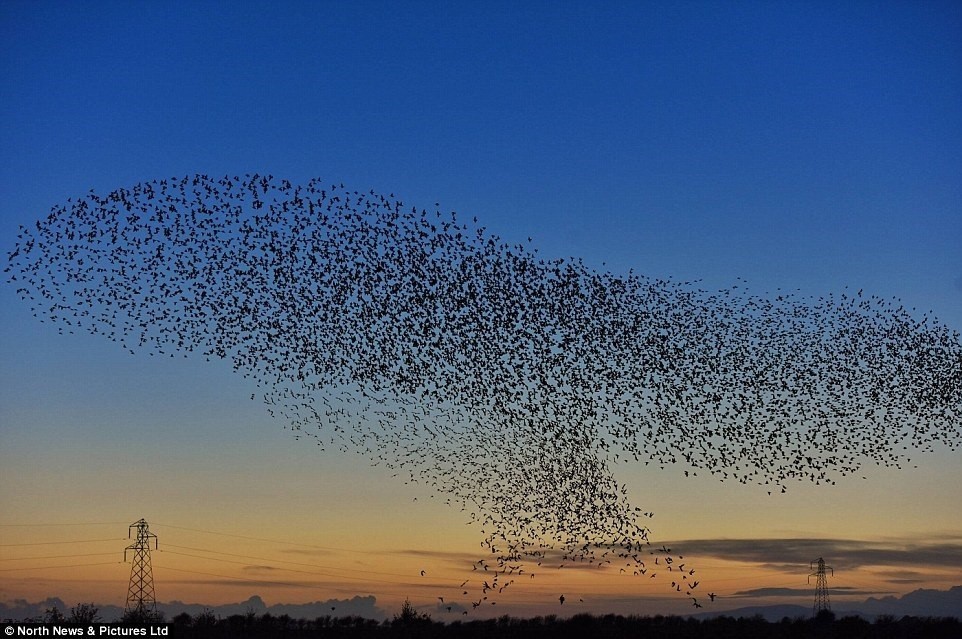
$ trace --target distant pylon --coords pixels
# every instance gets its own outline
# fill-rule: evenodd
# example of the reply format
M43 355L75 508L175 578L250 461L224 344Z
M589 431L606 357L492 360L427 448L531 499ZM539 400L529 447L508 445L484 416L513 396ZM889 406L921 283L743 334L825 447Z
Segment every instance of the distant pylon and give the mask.
M834 571L832 567L826 566L823 558L810 562L810 569L817 563L816 572L811 573L808 578L809 585L812 576L816 576L816 587L814 604L813 609L813 617L818 615L822 611L831 611L827 584L826 568L832 572L832 576L834 576Z
M142 518L129 526L128 533L129 538L133 528L137 528L137 537L135 542L126 548L124 558L126 563L128 550L133 551L133 560L125 609L125 614L133 614L143 617L156 615L156 602L152 574L149 543L152 537L157 548L157 536L149 531L147 521Z

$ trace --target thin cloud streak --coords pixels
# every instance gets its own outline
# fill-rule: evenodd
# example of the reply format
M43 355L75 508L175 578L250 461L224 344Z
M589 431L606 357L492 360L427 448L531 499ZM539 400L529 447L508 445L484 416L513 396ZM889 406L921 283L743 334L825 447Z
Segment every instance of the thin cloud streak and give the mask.
M165 579L164 584L180 584L192 586L208 586L217 587L248 588L258 587L265 588L320 589L329 590L331 582L313 581L279 581L244 578L240 580L236 578L224 578L222 579L199 579L195 580L179 579Z
M747 590L737 591L726 596L726 598L761 597L800 597L811 599L813 595L813 588L764 587ZM845 587L828 588L829 596L843 596L864 595L864 596L897 594L892 591L886 590L860 589Z
M702 539L678 541L673 543L692 557L713 557L730 561L739 561L757 564L777 570L792 569L797 572L799 565L805 566L821 556L836 569L855 569L870 566L909 566L916 568L923 566L935 566L945 569L962 569L962 537L956 536L935 542L921 542L911 539L890 540L818 539L799 538L777 539Z
M317 557L330 557L338 554L340 551L328 549L312 548L283 548L276 551L279 554L290 554L302 556Z
M250 565L248 566L243 566L241 569L242 572L283 572L286 570L264 565Z
M899 570L877 570L876 574L900 579L931 576L925 567L937 567L944 570L962 569L962 536L953 532L934 536L929 542L906 538L894 538L870 540L827 538L737 538L697 539L666 541L665 545L683 553L696 568L699 561L709 558L748 563L779 572L798 572L820 557L837 570L844 569L849 570L867 567L890 567ZM422 557L462 565L471 565L486 557L482 554L474 555L470 553L414 549L375 551L380 553ZM530 562L520 562L527 572L556 570L562 559L562 554L548 551L540 567ZM598 565L565 564L563 570L598 570ZM660 544L651 546L644 554L659 555Z
M400 550L390 550L378 551L376 554L422 557L435 560L449 562L455 562L469 565L473 563L477 563L480 558L485 558L484 553L473 554L465 552L444 551L440 551L420 549L402 549Z

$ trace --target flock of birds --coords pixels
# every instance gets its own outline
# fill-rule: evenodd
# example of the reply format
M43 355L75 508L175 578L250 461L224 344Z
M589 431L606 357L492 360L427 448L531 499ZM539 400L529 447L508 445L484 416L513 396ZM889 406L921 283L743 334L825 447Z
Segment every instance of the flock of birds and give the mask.
M408 207L394 197L313 182L300 185L262 175L214 179L199 175L153 181L69 200L20 233L5 271L36 315L153 353L229 358L237 371L255 379L270 412L300 434L359 453L462 507L483 532L485 555L474 567L481 590L477 606L542 565L588 562L647 578L668 570L672 588L699 606L696 573L666 547L656 548L648 541L650 513L633 506L611 470L618 463L685 464L689 471L784 491L792 480L830 483L869 462L898 467L917 451L960 444L962 405L962 345L959 335L934 319L862 292L811 298L783 291L763 298L746 292L743 284L719 291L701 290L694 284L593 270L576 259L543 259L529 244L511 245L454 214Z

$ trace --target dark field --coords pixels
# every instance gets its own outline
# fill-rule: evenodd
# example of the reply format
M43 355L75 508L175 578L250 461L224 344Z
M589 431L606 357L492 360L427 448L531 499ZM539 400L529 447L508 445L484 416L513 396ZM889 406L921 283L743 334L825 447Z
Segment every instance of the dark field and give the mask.
M282 616L234 616L223 618L202 615L192 618L185 614L172 619L171 636L178 638L338 637L365 638L421 637L426 638L464 637L481 639L496 638L532 638L585 637L590 639L639 638L651 639L666 638L784 639L824 637L839 638L882 638L957 639L962 636L962 623L956 618L882 617L872 622L857 617L809 619L784 619L779 622L768 622L761 618L740 618L724 617L702 620L673 616L638 617L578 615L564 620L553 616L521 619L507 617L491 620L444 624L421 618L396 619L384 623L358 617L335 618L323 617L313 620L300 620Z

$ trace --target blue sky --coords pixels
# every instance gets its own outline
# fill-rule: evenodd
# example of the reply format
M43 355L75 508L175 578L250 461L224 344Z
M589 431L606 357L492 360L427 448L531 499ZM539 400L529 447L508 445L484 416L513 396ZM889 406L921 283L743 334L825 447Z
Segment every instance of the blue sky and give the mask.
M960 58L958 6L946 5L739 3L568 5L411 4L285 4L279 10L253 4L147 5L10 3L4 7L5 185L32 185L10 202L17 223L72 192L117 186L160 175L261 171L303 179L318 175L482 215L488 227L506 237L537 236L542 250L677 277L739 277L824 288L847 282L846 272L885 293L936 287L930 271L902 283L937 251L946 261L959 220ZM940 265L954 276L962 276L959 261Z
M263 172L301 182L313 177L397 195L414 205L458 210L512 243L531 238L544 256L581 256L593 267L702 281L705 288L729 286L740 276L759 295L780 286L818 295L851 286L931 311L956 330L962 326L962 6L954 2L580 3L244 3L4 2L0 7L0 247L12 251L18 226L30 224L68 197L166 176ZM252 468L267 509L284 483L265 458L297 460L298 481L321 475L317 453L297 445L248 398L250 390L224 363L156 361L127 354L92 336L59 336L53 326L35 321L10 286L0 287L0 461L0 509L11 522L51 521L35 505L52 499L69 522L96 511L132 521L146 514L111 492L110 485L146 474L169 522L214 530L191 486L212 488L225 529L254 486L236 467ZM945 452L930 475L884 476L871 492L804 497L810 514L821 498L850 513L852 503L874 499L890 480L909 505L933 478L958 478L958 457ZM939 533L962 528L957 505L935 523ZM324 457L324 465L350 477L358 469L342 459ZM690 538L711 536L704 516L696 519ZM870 523L821 535L869 534ZM740 537L746 525L735 518L721 527ZM295 528L314 523L284 519L280 509L269 517ZM84 496L56 502L67 486ZM913 531L936 533L925 521L913 521ZM8 583L0 598L20 592ZM70 462L72 454L96 463Z

